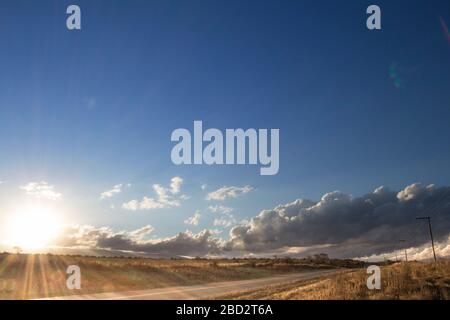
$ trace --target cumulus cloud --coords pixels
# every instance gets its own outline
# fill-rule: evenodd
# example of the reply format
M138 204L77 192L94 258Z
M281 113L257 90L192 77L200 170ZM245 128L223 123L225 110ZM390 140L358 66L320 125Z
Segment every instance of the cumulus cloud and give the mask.
M236 224L236 221L234 217L232 216L224 218L218 218L214 219L213 224L214 226L218 226L226 228L228 228Z
M171 193L175 194L180 192L181 187L183 183L183 179L179 177L173 177L171 180L170 189L171 187Z
M171 208L180 206L180 200L184 200L189 198L187 195L175 196L180 192L183 181L180 177L175 177L171 179L170 187L166 188L158 184L153 184L153 190L157 197L149 197L145 196L140 200L131 200L127 202L122 204L122 208L128 210L136 211L137 210L145 210L160 209Z
M199 211L196 211L193 216L190 217L185 220L184 221L185 224L197 226L199 223L201 216L201 215Z
M209 211L214 213L229 214L233 211L233 208L228 207L220 205L215 205L217 206L209 206L208 209Z
M59 245L72 247L77 246L116 250L123 250L172 256L179 255L219 255L236 256L243 255L264 256L279 255L302 256L318 253L326 253L333 257L351 257L382 260L385 254L389 260L396 251L400 257L405 247L411 259L424 259L432 257L429 235L426 222L414 219L418 216L431 216L437 255L450 255L450 187L424 186L420 184L413 184L397 192L381 187L368 194L356 197L336 191L325 194L319 201L304 200L300 199L268 210L264 210L248 221L237 221L231 213L220 215L214 220L213 225L223 228L230 228L230 238L226 241L216 238L217 231L205 230L196 234L186 231L169 238L148 240L144 238L154 230L150 225L131 232L115 232L109 228L98 228L87 226L68 228L57 241ZM187 222L196 222L195 214ZM398 242L403 238L407 242Z
M408 239L408 246L419 246L429 241L427 232L415 217L423 215L428 215L432 217L434 232L437 240L448 236L450 228L450 187L444 187L438 188L432 185L426 187L419 184L413 184L398 192L392 191L384 187L377 188L374 192L358 197L354 197L337 191L325 194L318 202L307 200L297 200L291 203L279 206L271 210L264 210L257 216L251 219L248 224L235 227L230 231L230 240L227 246L227 250L240 250L258 252L296 247L306 248L305 252L316 246L321 246L320 251L336 256L360 256L391 251L399 247L398 239Z
M250 192L254 189L250 186L238 187L234 186L230 186L230 187L225 186L223 187L218 189L212 192L208 193L207 198L205 199L210 200L222 201L228 198L234 198Z
M120 193L122 189L122 184L118 184L114 186L109 190L102 192L100 196L100 199L104 199L113 197L115 195Z
M40 199L56 200L61 198L62 194L56 191L54 186L47 183L47 182L43 181L41 182L31 182L25 185L20 187L20 189L26 192L26 194L34 197Z
M238 221L237 221L232 213L233 212L233 208L228 207L220 205L217 205L213 206L209 206L208 209L210 212L215 213L219 215L219 217L214 219L213 224L215 226L225 228L229 228L238 224Z
M188 231L179 233L172 237L160 239L143 240L143 236L153 231L153 227L149 226L130 232L114 232L112 229L104 227L97 228L92 226L71 226L66 228L51 245L62 247L100 249L127 251L165 256L201 256L220 253L222 244L220 239L212 237L213 233L208 230L204 230L196 234Z

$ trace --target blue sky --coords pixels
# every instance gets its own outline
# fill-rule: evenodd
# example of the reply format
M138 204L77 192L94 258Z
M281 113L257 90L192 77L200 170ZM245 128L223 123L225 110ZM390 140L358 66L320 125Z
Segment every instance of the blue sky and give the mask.
M450 3L446 1L376 1L382 10L382 31L368 31L365 26L367 1L99 1L75 1L82 9L82 31L67 31L65 8L74 1L15 1L0 2L0 35L3 45L0 56L0 148L2 155L0 170L0 198L4 209L25 196L19 187L31 182L46 181L62 194L68 223L106 225L118 230L132 230L148 224L155 228L154 235L162 238L189 229L196 231L212 227L213 215L206 210L209 205L221 204L233 208L236 218L247 219L266 209L301 198L317 200L326 192L337 190L359 196L383 185L396 190L415 182L449 185L450 138L450 44L440 24L440 18L450 26ZM194 120L202 120L206 128L280 128L280 172L274 176L260 176L257 166L174 166L170 159L170 133L177 128L192 128ZM121 210L122 203L145 196L154 197L153 183L168 187L171 177L183 178L182 193L191 197L176 208L136 211ZM247 186L254 187L253 191L240 197L217 203L205 200L207 193L225 186ZM122 193L100 201L100 194L118 184L123 184ZM201 210L202 218L198 226L187 226L183 221L197 210ZM200 188L201 184L208 184L207 191Z

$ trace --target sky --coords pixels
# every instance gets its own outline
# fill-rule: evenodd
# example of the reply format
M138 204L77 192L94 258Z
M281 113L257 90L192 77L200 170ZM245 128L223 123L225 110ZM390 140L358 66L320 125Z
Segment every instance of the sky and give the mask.
M0 242L11 245L10 220L18 230L20 243L21 226L36 220L37 228L24 228L31 234L54 231L42 225L42 212L52 212L48 217L76 229L78 235L88 233L88 240L70 244L115 248L111 240L118 238L144 246L150 242L153 252L168 250L157 247L182 233L179 241L207 244L207 248L230 247L260 253L258 240L268 248L330 245L357 238L364 233L349 236L345 226L335 232L346 235L312 240L313 236L286 239L276 244L280 237L267 230L261 235L254 224L265 219L250 221L264 209L287 218L277 206L291 204L298 199L310 199L307 205L295 205L298 220L328 193L340 190L336 200L349 201L352 209L344 210L350 219L363 220L361 215L352 216L356 199L364 199L381 185L391 189L380 202L403 206L402 200L417 201L417 209L426 202L443 220L443 227L449 219L446 194L450 181L450 125L450 40L447 27L450 23L450 3L446 1L377 1L382 13L382 30L366 29L366 9L372 1L141 1L97 0L83 1L15 0L0 2L0 37L4 45L0 55L0 231ZM178 128L193 130L194 120L202 120L204 128L280 129L280 171L274 176L261 176L257 165L213 166L177 166L171 162L171 133ZM68 30L66 8L75 2L81 9L81 30ZM15 219L30 208L41 208L35 219ZM308 234L309 226L288 225L293 234ZM392 247L373 250L341 254L350 255L378 254ZM391 223L402 229L412 216ZM410 198L397 196L402 190L419 196ZM320 226L329 228L336 221L324 219ZM368 233L386 223L379 221ZM440 235L445 239L449 232L444 228ZM133 245L116 248L134 250ZM425 240L409 244L421 246ZM269 226L279 223L270 219ZM102 246L99 239L109 240Z

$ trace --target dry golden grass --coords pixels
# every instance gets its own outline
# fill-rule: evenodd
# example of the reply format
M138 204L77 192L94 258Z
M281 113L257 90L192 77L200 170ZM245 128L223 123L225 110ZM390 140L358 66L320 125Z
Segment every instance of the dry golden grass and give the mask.
M203 259L185 260L130 258L107 258L76 256L52 255L0 254L0 299L24 299L101 292L114 292L183 285L192 285L218 281L223 281L249 279L269 276L282 273L324 268L334 268L337 264L341 266L347 264L353 266L356 262L339 260L335 264L303 260L281 259L246 259L212 260ZM67 270L68 265L78 265L81 269L81 290L71 291L66 288Z
M382 272L381 278L382 282L381 290L369 290L366 285L368 275L365 270L349 271L330 276L322 277L307 281L301 281L286 285L272 286L257 290L253 290L214 298L225 299L239 299L314 300L326 300L387 299L450 299L450 261L441 261L436 264L415 262L399 263L381 268Z

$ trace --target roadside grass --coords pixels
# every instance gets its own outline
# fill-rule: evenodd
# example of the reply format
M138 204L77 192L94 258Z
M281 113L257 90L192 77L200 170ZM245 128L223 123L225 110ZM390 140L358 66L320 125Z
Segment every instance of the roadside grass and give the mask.
M129 291L164 287L202 284L212 282L251 279L271 276L284 273L333 268L352 268L362 264L353 260L285 259L162 259L133 258L119 257L96 257L42 254L5 254L0 254L0 299L21 299L40 298L78 294ZM81 270L81 290L69 290L66 286L67 275L66 270L69 265L78 265Z
M438 261L438 263L404 262L381 267L381 290L369 290L366 285L368 275L364 269L349 271L305 281L300 281L289 284L276 286L270 286L256 290L250 290L213 298L218 299L256 299L279 300L400 300L415 300L419 299L428 300L442 299L446 300L450 299L450 261Z

